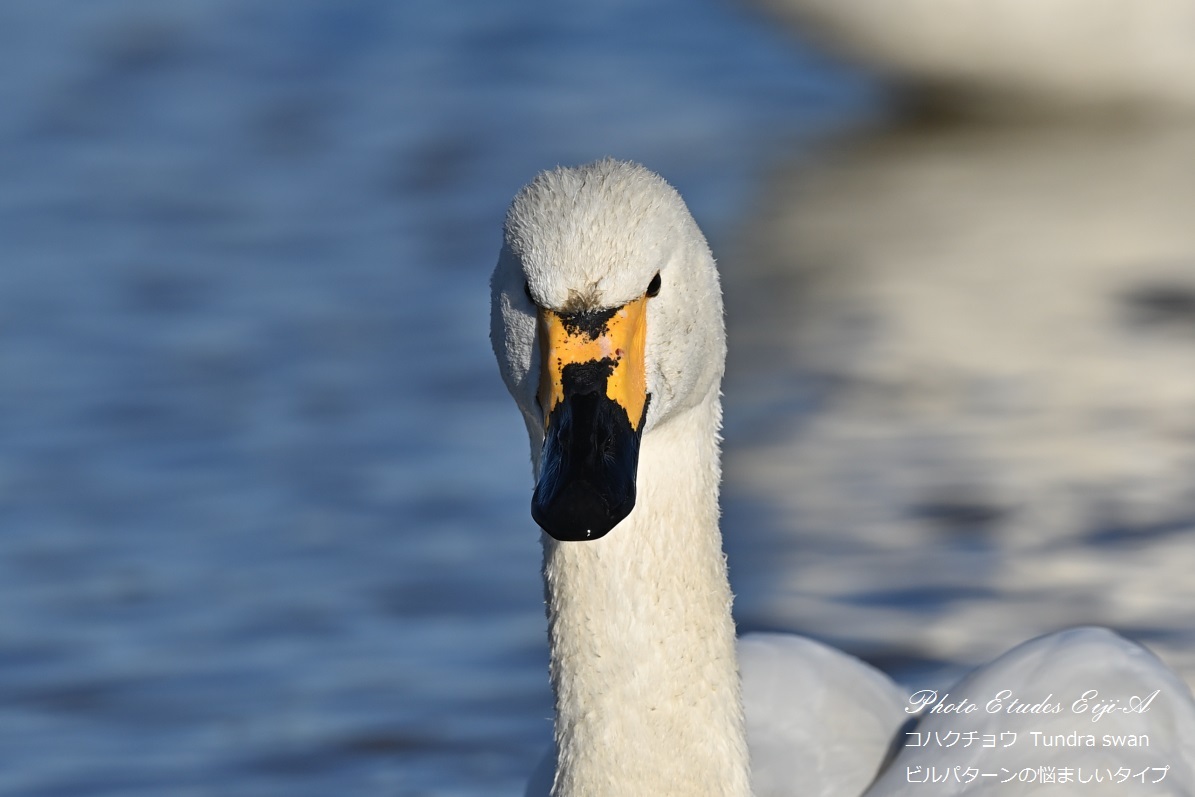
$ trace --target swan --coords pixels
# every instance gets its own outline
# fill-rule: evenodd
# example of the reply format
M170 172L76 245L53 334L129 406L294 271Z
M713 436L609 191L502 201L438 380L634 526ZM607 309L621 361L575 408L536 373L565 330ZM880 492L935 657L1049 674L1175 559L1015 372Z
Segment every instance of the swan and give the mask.
M543 531L543 564L552 684L556 710L554 749L533 776L527 794L563 797L630 795L678 796L859 795L878 777L869 795L917 794L908 772L930 760L924 749L908 747L902 731L912 716L933 711L873 667L826 646L788 634L749 635L737 641L718 519L720 392L726 349L719 278L709 247L678 193L659 176L636 164L607 159L586 166L545 171L517 194L506 216L503 245L491 282L491 339L501 374L526 423L536 484L530 512ZM1159 729L1149 753L1177 768L1170 783L1194 783L1190 751L1195 749L1195 703L1181 681L1144 650L1102 629L1080 629L1030 642L972 674L959 688L987 693L1005 677L1026 696L1070 681L1052 662L1096 665L1105 696L1119 685L1159 685L1166 693L1149 714L1123 715L1133 728L1146 720ZM974 783L950 793L978 793L990 783ZM1041 730L1057 727L1057 720L1035 717ZM984 728L1019 720L996 715Z
M755 0L762 7L816 41L890 75L896 82L925 89L955 104L977 110L1029 108L1050 114L1062 109L1125 109L1166 113L1195 111L1195 53L1190 30L1195 21L1195 0L883 0Z

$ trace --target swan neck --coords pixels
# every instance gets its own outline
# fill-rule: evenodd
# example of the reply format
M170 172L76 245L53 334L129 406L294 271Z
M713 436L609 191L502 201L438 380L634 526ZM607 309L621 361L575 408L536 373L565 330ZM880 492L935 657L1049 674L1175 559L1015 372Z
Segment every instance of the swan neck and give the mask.
M551 674L556 697L557 772L553 793L556 797L599 797L631 794L746 797L750 792L744 727L729 587L718 522L720 404L716 389L705 401L646 433L641 445L636 509L604 538L592 542L560 543L545 537L545 577L551 649Z

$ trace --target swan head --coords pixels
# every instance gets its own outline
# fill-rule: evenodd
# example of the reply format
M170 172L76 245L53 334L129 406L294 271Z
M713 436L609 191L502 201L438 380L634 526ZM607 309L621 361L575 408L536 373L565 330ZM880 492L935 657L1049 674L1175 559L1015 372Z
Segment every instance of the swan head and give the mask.
M542 173L516 195L506 217L503 246L491 282L491 338L502 375L527 424L537 482L532 501L532 515L548 535L563 541L592 540L605 535L630 514L635 505L639 449L643 440L684 412L717 396L726 356L719 278L706 241L678 193L659 176L641 166L609 159L576 168L560 168Z

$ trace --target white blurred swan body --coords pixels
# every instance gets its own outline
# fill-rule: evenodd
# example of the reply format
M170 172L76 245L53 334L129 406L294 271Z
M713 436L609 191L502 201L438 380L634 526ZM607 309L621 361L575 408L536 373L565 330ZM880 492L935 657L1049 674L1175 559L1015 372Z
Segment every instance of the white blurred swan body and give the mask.
M1148 651L1103 628L1085 627L1050 634L1024 643L953 684L937 689L942 701L975 703L975 713L932 715L927 709L911 714L920 700L877 670L833 648L790 634L748 634L738 644L751 764L752 795L764 797L923 797L927 788L947 797L1058 794L1060 776L1095 797L1141 793L1166 797L1189 797L1195 793L1195 704L1185 683ZM556 757L550 753L540 764L526 789L526 797L549 796ZM1032 705L1047 699L1060 713L1015 714L1003 710L1018 698ZM1092 719L1104 704L1128 705L1131 698L1146 700L1157 691L1144 714L1111 711ZM1007 692L998 709L988 703Z
M1195 703L1186 684L1150 652L1102 628L1086 627L1049 634L1023 644L978 669L947 689L942 697L952 703L968 700L975 704L974 712L963 714L923 714L918 724L907 732L904 747L866 794L870 797L917 797L930 788L946 797L994 795L1055 795L1071 788L1084 795L1190 795L1195 793ZM1017 713L1015 700L1035 711ZM1141 714L1124 710L1135 705L1147 707Z
M954 101L1030 105L1045 111L1103 107L1145 110L1170 109L1195 112L1195 0L879 0L760 0L762 5L806 34L908 85L943 91Z
M543 536L552 679L556 700L555 750L533 778L527 794L571 797L609 795L802 795L861 795L904 738L901 728L910 717L907 692L869 665L815 642L788 635L750 635L736 642L718 520L720 391L726 346L717 273L706 242L676 191L642 166L609 161L543 174L518 195L507 218L505 245L493 278L492 339L502 374L527 423L535 471L540 471L545 422L537 395L541 383L538 317L570 308L616 308L647 298L645 367L647 401L638 462L638 498L631 513L606 536L591 541L563 542ZM1104 731L1122 724L1153 729L1151 757L1172 762L1174 783L1192 784L1190 751L1195 750L1195 707L1180 681L1151 655L1107 632L1087 628L1035 640L979 670L957 688L1060 689L1082 674L1098 689L1145 688L1156 681L1168 695L1150 714L1110 717ZM907 768L955 762L958 750L903 747L868 795L919 794ZM987 780L979 779L942 794L999 794ZM993 717L979 727L1006 731L1017 718ZM1017 748L1017 761L1033 761L1033 747ZM1058 727L1047 717L1039 729Z

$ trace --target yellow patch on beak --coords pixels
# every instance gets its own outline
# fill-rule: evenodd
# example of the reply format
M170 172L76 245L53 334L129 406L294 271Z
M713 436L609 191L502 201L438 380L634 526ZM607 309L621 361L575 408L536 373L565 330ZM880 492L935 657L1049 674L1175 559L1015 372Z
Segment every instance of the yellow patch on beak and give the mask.
M561 315L553 311L541 309L538 314L538 325L543 358L538 399L544 414L545 429L554 408L564 399L566 387L566 367L594 363L596 367L604 365L608 375L605 395L624 409L633 429L638 432L644 419L644 410L647 399L644 357L646 334L646 296L613 310Z

